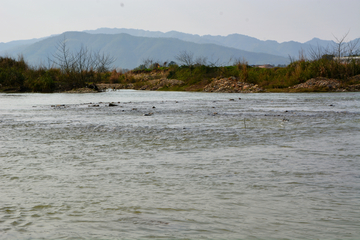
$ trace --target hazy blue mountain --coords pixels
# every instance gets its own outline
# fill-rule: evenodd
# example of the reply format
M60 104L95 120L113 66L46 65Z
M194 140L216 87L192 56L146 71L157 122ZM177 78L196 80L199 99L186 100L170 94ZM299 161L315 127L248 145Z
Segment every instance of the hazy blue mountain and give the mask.
M213 43L211 42L203 39L201 36L184 33L175 31L172 31L164 33L159 31L151 31L135 29L117 28L98 28L100 29L92 30L86 30L82 32L84 32L94 34L114 34L125 33L134 36L142 37L163 38L176 38L184 41L188 41L198 43Z
M326 48L327 47L333 46L335 43L334 41L330 40L322 40L318 38L314 38L304 43L314 46L318 46Z
M218 45L206 43L201 44L192 42L185 41L175 38L136 37L125 33L115 34L91 34L84 32L67 32L60 35L47 38L29 45L14 49L11 53L12 57L21 53L29 63L35 65L46 64L48 58L52 56L56 51L58 44L66 38L66 43L68 48L76 52L82 45L93 51L99 51L112 56L117 59L113 66L117 68L125 68L132 69L142 64L143 60L149 58L159 62L171 61L175 61L175 56L182 51L193 52L195 57L207 57L209 61L214 62L218 59L221 64L231 64L230 60L245 58L249 64L263 64L267 63L274 64L288 64L288 58L269 54L259 53L255 53Z
M3 42L0 43L0 51L1 53L5 53L8 51L10 52L14 50L19 47L25 47L30 45L36 42L40 41L46 38L33 38L35 39L23 40L17 40L5 43Z
M186 41L197 43L211 43L228 47L234 48L251 52L264 53L286 57L298 57L300 51L305 51L305 54L311 47L313 48L319 46L324 47L333 46L334 41L323 40L316 38L304 43L292 41L280 43L270 40L263 41L249 36L238 34L231 34L227 36L218 36L206 35L202 36L178 32L176 31L165 32L165 33L156 31L156 32L142 30L121 28L101 28L94 30L88 30L83 32L94 34L100 34L98 33L111 34L126 33L135 36L159 38L175 38Z
M142 53L135 54L143 58L152 58L162 61L162 58L173 59L178 52L174 54L174 49L190 50L194 47L187 48L185 43L182 42L179 47L172 46L167 53L162 53L166 50L157 47L166 42L159 40L165 38L173 44L179 44L169 38L185 41L189 43L206 44L214 44L228 48L232 48L234 53L233 57L240 55L240 52L234 50L234 49L241 50L248 52L277 55L270 60L269 55L256 55L264 57L261 61L252 57L248 53L242 53L241 57L250 56L247 59L250 63L265 63L282 64L288 62L283 59L277 58L280 56L289 59L289 56L296 59L301 51L307 54L311 48L316 50L319 46L323 49L329 48L329 50L333 49L336 43L332 41L315 38L304 43L292 41L280 43L270 40L263 41L249 36L238 34L231 34L227 36L218 36L206 35L202 36L194 34L190 34L174 31L166 32L141 30L137 29L113 28L98 28L100 29L83 31L83 33L89 33L93 35L103 34L104 35L115 35L124 33L137 37L144 37L154 46L150 47L153 51L146 50ZM35 43L42 41L46 38L39 38L41 39L21 40L4 43L0 43L0 56L8 55L27 54L31 62L36 63L40 61L44 63L44 55L49 55L51 47L44 51L35 52ZM199 56L203 52L202 56L206 56L214 61L218 58L224 63L225 56L230 58L228 52L220 53L213 45L211 51L219 53L219 57L212 53L210 57L206 51L195 48L194 54ZM96 42L91 42L90 48L95 48L99 50L109 50L107 39L104 43L105 36L103 36ZM74 42L82 42L85 46L88 40L83 38ZM156 43L148 38L153 38L157 39L158 43ZM160 51L155 54L154 49L158 49ZM360 41L360 38L353 40L353 42ZM119 64L120 60L115 63ZM151 57L149 54L153 54Z

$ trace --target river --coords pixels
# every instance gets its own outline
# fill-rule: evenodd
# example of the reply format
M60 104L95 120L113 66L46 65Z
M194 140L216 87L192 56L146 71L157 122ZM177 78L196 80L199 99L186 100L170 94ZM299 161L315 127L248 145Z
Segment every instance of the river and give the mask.
M358 239L360 235L360 93L270 93L246 94L170 92L122 90L90 94L67 94L63 93L45 94L0 94L0 239L251 239ZM109 107L111 101L117 106Z

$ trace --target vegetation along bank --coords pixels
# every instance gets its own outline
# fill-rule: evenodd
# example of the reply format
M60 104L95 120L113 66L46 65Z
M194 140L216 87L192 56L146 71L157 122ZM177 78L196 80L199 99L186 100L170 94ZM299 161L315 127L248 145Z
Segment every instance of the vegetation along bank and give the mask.
M217 66L213 64L207 64L205 59L187 62L178 55L178 60L183 64L160 64L156 63L144 64L133 70L123 71L110 68L111 58L99 55L91 61L96 65L87 64L86 60L69 62L65 62L60 57L57 63L48 68L44 67L30 67L21 56L17 59L6 57L0 57L0 92L41 92L45 93L58 92L91 92L102 91L109 88L114 89L158 90L167 91L193 91L216 92L314 92L339 91L360 91L360 58L349 58L345 61L324 55L314 60L308 60L304 58L291 62L288 66L268 68L263 68L256 66L249 66L246 61L235 61L231 66Z

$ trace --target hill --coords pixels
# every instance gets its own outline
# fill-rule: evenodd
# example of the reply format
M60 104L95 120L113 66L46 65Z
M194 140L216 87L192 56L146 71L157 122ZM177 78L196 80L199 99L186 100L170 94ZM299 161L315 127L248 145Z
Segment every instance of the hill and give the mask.
M68 39L69 47L73 47L77 48L80 43L95 51L102 51L117 58L114 66L124 68L133 68L140 65L144 59L150 58L156 61L172 61L179 51L184 51L193 52L196 57L206 57L211 62L217 62L223 64L229 64L229 59L240 58L245 58L251 64L289 64L289 57L297 59L300 52L309 53L311 48L316 50L320 47L323 48L334 49L336 45L335 41L323 40L314 38L304 43L292 41L280 43L270 40L263 41L249 36L238 34L231 34L227 36L218 36L189 34L175 31L165 32L120 28L101 28L94 30L88 30L81 32L70 32L64 33ZM24 55L29 62L34 65L46 62L48 57L52 55L55 50L54 46L65 37L62 35L57 35L39 39L23 40L14 41L6 43L0 43L0 56L10 56L15 57L20 54ZM360 40L360 37L351 41L355 43Z
M182 51L187 51L193 53L195 57L205 57L210 62L216 62L222 64L231 64L234 59L241 59L245 58L249 64L262 64L266 63L273 64L288 64L288 58L264 53L255 53L209 43L196 43L173 38L138 37L130 35L126 33L112 34L91 34L84 32L66 32L60 35L49 37L34 43L13 48L6 53L11 56L15 56L22 54L26 60L32 65L47 64L47 59L53 55L57 49L57 45L65 39L68 48L76 52L82 45L95 52L99 51L103 53L108 54L115 58L114 67L132 69L140 65L146 59L152 59L160 63L173 61L178 54Z
M126 33L134 36L160 38L176 38L185 41L197 43L210 43L242 50L251 52L264 53L281 56L288 58L290 56L294 58L298 57L300 51L308 52L310 48L316 48L318 45L325 48L334 46L335 42L327 40L322 40L318 38L314 38L304 43L294 41L290 41L281 43L271 40L260 40L256 38L240 34L232 34L225 36L218 36L206 35L202 36L194 34L190 34L174 31L165 32L140 30L138 29L114 28L101 28L94 30L87 30L83 32L94 34L113 34ZM355 42L360 38L352 40Z

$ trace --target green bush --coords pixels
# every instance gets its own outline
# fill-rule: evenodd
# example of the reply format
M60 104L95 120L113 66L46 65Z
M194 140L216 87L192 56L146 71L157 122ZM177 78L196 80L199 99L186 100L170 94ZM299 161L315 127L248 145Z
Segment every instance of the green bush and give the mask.
M53 79L50 75L46 74L39 76L37 79L29 80L26 82L26 87L34 92L53 92L55 88L55 84Z

